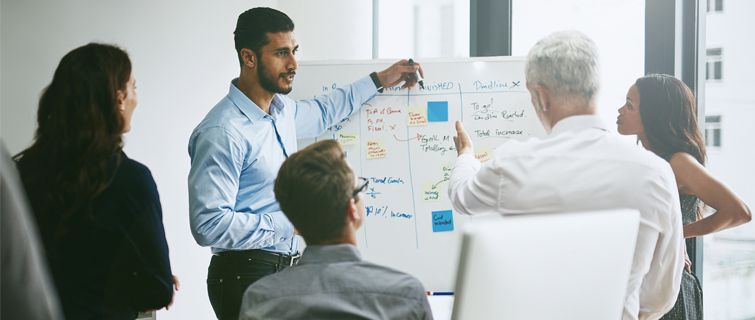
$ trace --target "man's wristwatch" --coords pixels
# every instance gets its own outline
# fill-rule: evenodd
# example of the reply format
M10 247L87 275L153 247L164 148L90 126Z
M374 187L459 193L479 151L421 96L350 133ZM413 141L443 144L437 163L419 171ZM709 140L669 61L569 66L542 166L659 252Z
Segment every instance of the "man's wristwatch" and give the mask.
M370 75L371 78L379 93L382 93L384 89L381 83L380 82L376 72L372 72Z

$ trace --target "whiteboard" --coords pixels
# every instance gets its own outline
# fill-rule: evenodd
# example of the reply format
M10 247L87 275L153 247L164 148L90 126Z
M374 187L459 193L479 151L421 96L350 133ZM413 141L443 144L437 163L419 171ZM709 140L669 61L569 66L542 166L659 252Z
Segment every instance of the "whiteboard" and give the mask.
M321 139L340 139L347 157L357 175L370 179L366 197L367 218L357 234L358 247L365 260L404 271L418 278L428 291L453 291L464 226L472 219L481 219L454 213L447 195L447 180L457 155L453 141L456 120L462 120L474 143L477 157L486 160L496 147L511 140L525 140L532 137L545 137L546 133L537 118L525 85L524 57L496 57L492 58L468 58L420 61L425 75L424 91L417 86L410 90L395 88L387 89L362 106L361 110L328 129L324 134L316 138L298 140L299 150ZM288 95L295 99L310 99L390 66L395 60L369 60L365 61L320 61L300 62L293 91ZM447 105L447 121L428 121L443 119L443 108ZM454 229L450 231L433 231L437 229Z

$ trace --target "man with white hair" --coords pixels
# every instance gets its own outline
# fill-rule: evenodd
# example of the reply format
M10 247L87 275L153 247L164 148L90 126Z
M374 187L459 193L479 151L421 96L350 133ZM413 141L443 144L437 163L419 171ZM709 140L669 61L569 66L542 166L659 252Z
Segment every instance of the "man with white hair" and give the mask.
M454 138L457 147L458 157L451 173L449 195L455 209L464 214L498 213L503 215L596 210L618 208L634 208L640 211L641 219L623 312L623 320L658 319L671 309L676 300L684 265L681 214L675 177L668 163L659 157L622 139L608 130L608 126L596 115L596 97L599 90L598 57L595 43L577 30L553 33L539 41L529 52L526 62L526 81L536 113L549 136L543 139L532 138L524 142L510 141L496 148L492 159L483 166L474 158L472 142L460 121L455 124L459 136Z

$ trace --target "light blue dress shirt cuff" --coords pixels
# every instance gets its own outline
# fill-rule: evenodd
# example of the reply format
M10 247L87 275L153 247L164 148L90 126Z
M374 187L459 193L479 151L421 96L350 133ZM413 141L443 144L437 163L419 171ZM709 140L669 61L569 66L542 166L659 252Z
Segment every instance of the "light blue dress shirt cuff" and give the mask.
M353 83L353 84L358 91L368 97L363 103L368 101L375 97L377 93L377 89L370 76L369 75L360 79Z
M294 236L294 227L282 211L275 211L265 215L265 224L261 223L259 228L267 230L268 228L273 231L274 242L276 245L264 249L267 250L287 254L296 254L297 246L292 239ZM270 225L267 224L269 220Z

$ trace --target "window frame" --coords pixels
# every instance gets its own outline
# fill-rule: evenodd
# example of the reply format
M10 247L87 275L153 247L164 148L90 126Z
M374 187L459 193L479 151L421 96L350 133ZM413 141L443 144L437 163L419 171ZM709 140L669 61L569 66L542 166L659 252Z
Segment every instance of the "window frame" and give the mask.
M706 49L706 68L705 66L706 78L705 76L706 81L715 83L723 81L722 63L723 59L723 48L717 47L719 48L710 48ZM718 75L718 78L715 76ZM716 55L716 51L718 51Z
M646 0L645 43L645 73L660 73L673 75L683 81L692 91L695 96L697 106L698 128L705 128L705 76L707 56L706 51L706 24L707 4L699 0ZM695 242L695 253L689 253L692 264L692 271L699 277L702 287L703 271L704 248L703 237L696 237Z
M503 56L511 56L512 14L512 0L470 0L470 57Z
M719 114L713 114L711 115L706 115L705 138L706 149L710 151L718 151L722 149L722 142L721 138L722 132L722 120L723 116ZM718 141L718 145L716 145L716 130L718 130Z

